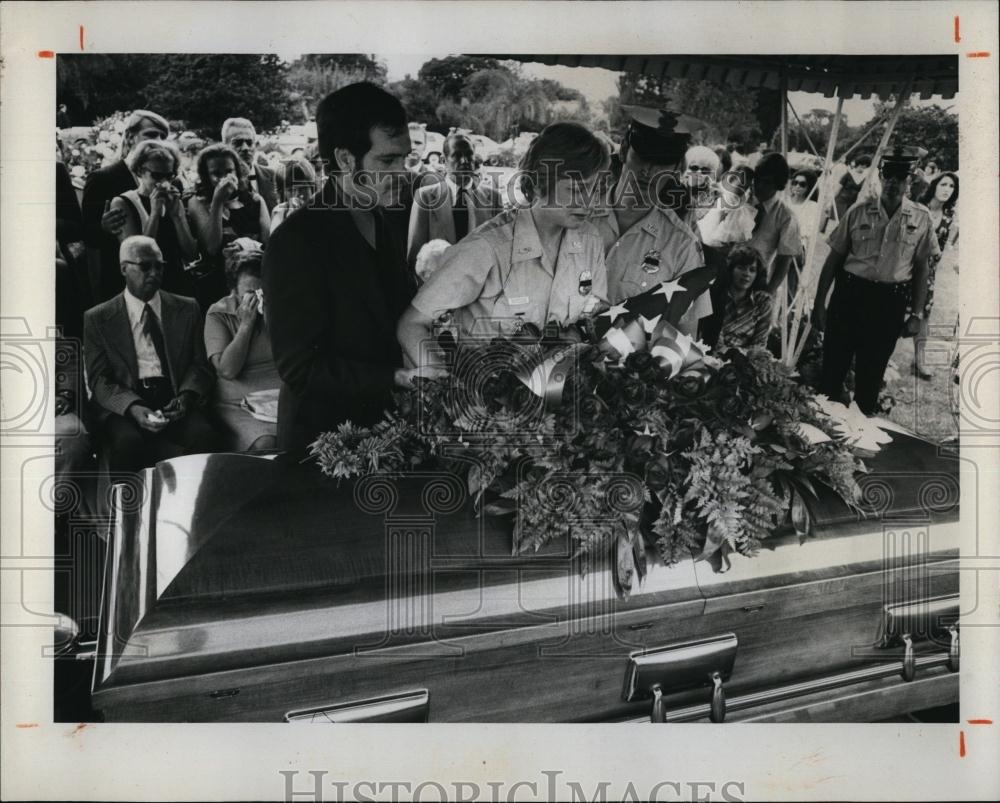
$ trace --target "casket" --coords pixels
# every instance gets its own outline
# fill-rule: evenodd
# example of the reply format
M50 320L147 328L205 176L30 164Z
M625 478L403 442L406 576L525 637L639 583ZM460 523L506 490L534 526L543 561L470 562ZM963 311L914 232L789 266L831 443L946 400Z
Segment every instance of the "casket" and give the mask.
M463 482L445 471L335 482L310 465L247 455L201 455L166 461L145 472L139 489L116 485L92 699L107 721L251 721L328 722L369 721L870 721L958 700L958 459L917 438L895 433L861 478L866 515L860 515L823 490L810 504L815 530L807 537L779 529L755 557L732 556L731 567L690 558L666 567L650 556L648 575L626 600L617 598L608 566L592 565L584 573L566 544L552 544L535 554L512 556L509 520L476 514Z

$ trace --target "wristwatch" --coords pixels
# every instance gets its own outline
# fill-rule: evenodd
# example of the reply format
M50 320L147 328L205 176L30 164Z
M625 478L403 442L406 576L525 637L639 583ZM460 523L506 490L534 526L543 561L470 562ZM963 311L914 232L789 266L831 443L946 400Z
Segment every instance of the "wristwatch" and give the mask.
M909 316L918 320L923 320L924 316L925 315L921 312L911 312Z

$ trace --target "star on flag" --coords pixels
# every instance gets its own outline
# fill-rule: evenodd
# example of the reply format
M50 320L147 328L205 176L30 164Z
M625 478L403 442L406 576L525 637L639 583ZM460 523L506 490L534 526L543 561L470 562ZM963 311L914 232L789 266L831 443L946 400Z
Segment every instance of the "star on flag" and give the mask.
M607 310L600 315L603 316L607 316L612 322L622 315L628 314L630 311L626 305L621 303L613 305Z
M674 293L679 292L683 292L686 288L676 280L673 280L669 282L663 282L657 289L653 291L654 295L659 294L664 295L668 303L670 302Z

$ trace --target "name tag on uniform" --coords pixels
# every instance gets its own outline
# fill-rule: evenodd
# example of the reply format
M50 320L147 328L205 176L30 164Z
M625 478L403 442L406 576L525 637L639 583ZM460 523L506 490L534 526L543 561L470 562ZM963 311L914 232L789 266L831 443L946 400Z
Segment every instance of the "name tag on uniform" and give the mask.
M530 298L528 297L513 297L508 300L509 305L514 306L521 306L529 304Z

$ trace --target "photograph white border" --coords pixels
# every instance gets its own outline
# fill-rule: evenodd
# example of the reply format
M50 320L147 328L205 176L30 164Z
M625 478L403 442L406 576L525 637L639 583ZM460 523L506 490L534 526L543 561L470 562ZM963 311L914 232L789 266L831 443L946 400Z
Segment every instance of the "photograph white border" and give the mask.
M1000 689L996 683L998 646L997 476L1000 424L997 432L963 452L963 559L976 555L991 571L962 571L961 723L944 725L690 725L627 729L608 725L469 725L290 727L286 725L52 724L51 664L40 656L52 633L45 627L1 627L0 751L3 799L195 800L282 799L285 782L279 771L298 770L297 790L308 787L308 770L326 771L326 781L460 781L472 783L504 782L503 798L515 781L535 781L538 794L522 786L520 796L545 799L546 770L581 784L589 796L600 781L610 781L606 799L620 799L630 781L640 798L660 782L715 781L714 801L726 781L743 782L742 800L907 800L996 799L1000 793ZM0 316L24 319L37 337L54 325L53 173L56 58L39 57L39 52L73 53L84 52L547 53L774 53L957 54L960 92L958 102L962 175L960 320L986 319L999 328L997 4L988 2L591 2L345 2L4 3L0 8L2 183L0 187ZM19 467L28 455L51 455L51 445L7 437L0 452L3 569L0 624L26 602L36 611L51 606L51 583L19 567L18 556L51 551L51 517L40 510L28 529L7 514L17 509ZM993 367L978 389L983 410L1000 410L1000 371ZM691 797L689 785L680 797L663 787L661 800ZM323 800L337 800L337 786L326 785ZM991 727L965 724L972 718L991 718ZM961 19L961 39L955 42L955 16ZM965 757L959 755L959 732L964 731ZM3 385L20 380L3 372ZM422 799L438 799L430 786Z

